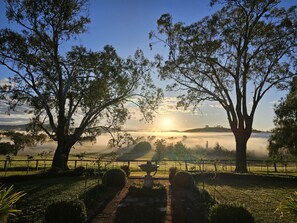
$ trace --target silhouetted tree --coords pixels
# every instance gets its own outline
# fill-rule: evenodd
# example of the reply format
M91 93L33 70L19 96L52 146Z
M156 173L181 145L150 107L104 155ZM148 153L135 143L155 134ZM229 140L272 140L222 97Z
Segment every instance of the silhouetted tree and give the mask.
M274 159L281 161L285 158L286 152L296 157L297 157L297 78L294 78L293 82L292 82L290 91L288 95L276 106L275 111L276 116L274 120L275 127L272 131L272 133L269 139L269 147L268 145L269 152L269 156Z
M0 63L16 75L9 80L9 84L1 87L1 92L9 102L10 108L14 109L17 105L24 104L29 105L29 110L33 115L31 128L36 132L43 131L52 139L58 143L51 166L66 169L69 154L73 145L83 137L95 137L103 131L118 130L120 125L130 116L127 107L128 102L138 106L143 114L145 119L150 120L161 96L161 91L153 85L150 75L153 64L148 61L139 49L134 56L127 59L120 58L112 46L105 46L102 52L96 52L89 50L82 46L73 46L70 51L65 52L67 41L74 39L80 34L86 32L86 26L90 21L86 14L88 4L86 0L69 0L51 1L23 0L19 1L11 0L6 0L7 6L6 14L9 21L16 23L20 28L18 32L7 28L0 30Z
M247 172L246 152L247 148L247 142L251 135L253 122L256 110L263 96L273 87L281 87L296 74L296 41L297 36L296 5L287 9L277 7L280 1L272 0L253 1L243 0L212 0L210 4L223 3L223 7L212 15L192 24L188 25L181 23L173 23L172 18L169 14L162 15L158 21L158 33L150 32L150 38L167 46L169 50L168 56L164 62L161 56L155 56L159 63L160 77L165 80L174 80L173 84L169 85L167 89L180 92L178 106L187 109L191 106L194 111L202 101L217 101L226 112L231 129L234 134L236 143L236 172Z
M3 153L11 154L15 156L17 155L19 151L24 150L25 146L36 146L37 142L42 143L44 142L46 138L45 135L38 135L38 137L35 137L30 134L21 133L21 132L10 131L6 131L1 133L0 134L1 135L6 136L12 142L2 143L1 142L1 146L0 146Z

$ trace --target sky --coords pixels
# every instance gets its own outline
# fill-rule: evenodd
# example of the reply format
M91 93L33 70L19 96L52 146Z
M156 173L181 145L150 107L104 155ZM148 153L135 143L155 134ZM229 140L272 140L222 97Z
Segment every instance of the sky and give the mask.
M215 12L219 6L214 7L210 7L209 1L205 0L90 0L89 15L91 19L87 32L81 35L74 41L69 42L64 46L63 50L67 51L73 45L83 45L95 51L101 51L106 44L114 46L120 56L125 58L134 53L138 49L142 49L148 58L153 59L154 55L158 53L165 56L166 50L161 44L155 45L152 50L148 47L151 41L148 37L149 32L157 28L156 21L163 13L170 13L173 17L174 22L182 21L186 24L190 24L199 20L206 16ZM155 116L153 123L138 122L140 117L138 110L132 110L132 118L126 123L125 128L130 129L157 130L171 130L173 129L182 130L207 126L214 126L219 125L228 127L227 117L224 110L216 102L206 102L199 107L199 111L177 111L175 108L177 99L173 94L166 92L164 101L161 105ZM272 89L261 101L255 116L253 128L261 130L269 130L273 128L274 104L287 93ZM18 113L12 113L10 116L6 114L6 109L4 105L0 103L0 124L25 124L29 117L20 110ZM5 17L5 4L0 0L0 29L6 27L15 28L13 24L8 23ZM12 75L4 67L0 65L0 83L6 81L4 79ZM155 81L158 86L164 88L167 83L158 80L156 73ZM294 0L288 0L281 3L285 5L295 5Z

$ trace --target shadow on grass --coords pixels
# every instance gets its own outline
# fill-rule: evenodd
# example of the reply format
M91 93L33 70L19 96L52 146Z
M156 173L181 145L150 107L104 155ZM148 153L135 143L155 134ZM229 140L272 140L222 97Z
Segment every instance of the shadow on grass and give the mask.
M16 182L15 187L15 191L23 191L27 193L17 204L17 208L22 210L22 214L16 217L11 217L9 222L14 223L44 222L44 214L47 206L56 200L67 200L79 198L83 200L86 205L88 217L92 217L102 210L103 210L109 201L113 199L120 189L112 189L104 188L101 184L97 184L97 179L88 179L89 183L87 186L87 191L85 191L85 179L82 177L69 177L61 178L63 177L54 178L52 177L48 179L43 178L38 180L36 179L29 181Z
M148 142L139 142L139 143L135 145L133 149L129 152L124 154L116 160L134 160L144 156L151 151L152 147L150 143Z
M105 186L100 184L92 188L85 193L80 196L82 197L80 197L84 202L86 206L87 212L87 218L88 218L87 222L92 222L92 219L101 212L102 212L109 202L118 194L121 189L122 188L106 188Z
M231 186L235 188L259 188L257 187L266 188L277 187L296 188L297 182L297 177L286 177L266 175L245 174L229 173L200 173L195 175L195 180L198 182L205 182L211 185L226 185Z
M203 192L196 188L192 190L179 190L175 189L170 185L171 202L172 218L172 222L177 223L197 223L195 222L208 223L208 212L209 208L213 201L209 194L205 191Z
M129 192L119 205L117 209L115 222L127 222L131 223L135 222L150 223L152 222L157 223L165 222L166 212L166 202L167 204L166 195L166 188L162 185L156 185L151 189L145 189L138 185L134 185L129 188Z

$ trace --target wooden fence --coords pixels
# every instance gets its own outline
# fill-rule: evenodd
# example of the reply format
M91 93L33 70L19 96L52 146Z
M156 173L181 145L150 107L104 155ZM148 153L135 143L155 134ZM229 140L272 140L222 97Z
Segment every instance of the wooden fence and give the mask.
M209 160L201 159L199 160L173 160L151 161L159 166L157 174L161 176L168 176L169 169L172 167L191 172L207 172L212 171L227 172L231 172L235 170L235 160ZM46 170L50 168L52 163L52 159L24 159L22 160L15 159L11 160L0 160L0 175L7 175L24 174L28 174ZM80 159L68 159L68 165L71 170L81 166L88 168L99 169L104 170L109 168L118 167L125 165L129 166L131 171L131 175L138 175L144 174L139 167L139 165L147 162L149 160L112 160ZM279 163L268 160L248 160L247 164L249 172L254 173L297 175L297 161L291 161Z

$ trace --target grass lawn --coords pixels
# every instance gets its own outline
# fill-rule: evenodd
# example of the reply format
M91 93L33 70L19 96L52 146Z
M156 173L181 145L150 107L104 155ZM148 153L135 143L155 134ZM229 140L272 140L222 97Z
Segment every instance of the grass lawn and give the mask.
M59 199L67 199L82 198L85 192L85 188L88 190L98 184L98 179L88 179L86 184L84 177L60 177L58 178L54 178L42 179L20 182L14 184L14 191L23 191L28 194L22 198L17 204L17 208L22 210L23 214L18 217L10 217L9 222L15 222L19 223L30 222L43 222L44 218L44 213L48 205L53 201Z
M220 202L235 202L240 203L247 207L255 218L257 223L291 223L295 221L288 218L289 217L280 219L280 212L275 212L280 202L288 196L293 192L297 190L296 183L292 182L283 182L280 180L276 182L257 180L245 180L233 179L235 180L227 179L214 179L212 180L207 180L205 183L205 188L211 196L216 198ZM202 188L203 186L201 182L199 182L197 187Z

